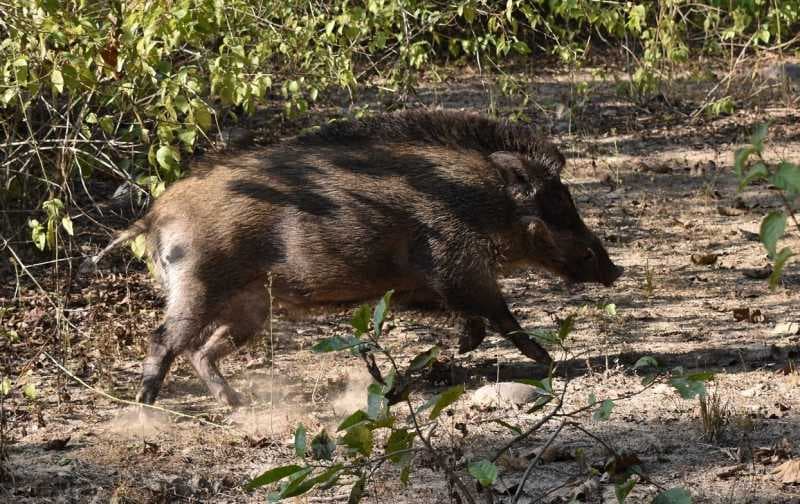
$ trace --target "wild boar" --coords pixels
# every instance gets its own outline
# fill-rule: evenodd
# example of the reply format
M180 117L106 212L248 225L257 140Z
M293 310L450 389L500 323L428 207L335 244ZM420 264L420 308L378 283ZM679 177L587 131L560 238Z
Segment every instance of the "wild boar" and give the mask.
M566 160L553 145L537 139L530 128L455 111L408 111L364 119L335 122L273 146L208 158L194 167L192 175L170 186L147 213L88 263L91 267L111 248L140 234L146 234L147 251L167 297L165 318L150 339L138 401L153 404L164 378L176 356L184 354L216 399L235 407L241 400L217 369L217 361L259 333L265 320L267 279L270 274L275 305L295 309L375 299L391 288L411 302L436 303L467 318L468 334L461 339L462 352L476 347L484 337L484 319L528 357L549 364L550 355L523 331L506 304L497 282L498 275L517 267L538 266L574 282L599 282L609 287L623 271L611 261L599 239L584 224L560 175Z

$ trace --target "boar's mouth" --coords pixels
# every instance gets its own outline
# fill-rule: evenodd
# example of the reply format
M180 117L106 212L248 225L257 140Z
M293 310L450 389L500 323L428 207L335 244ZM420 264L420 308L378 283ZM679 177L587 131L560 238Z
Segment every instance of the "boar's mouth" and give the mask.
M613 265L612 268L611 276L601 283L606 287L611 287L614 283L624 272L624 268L617 265Z

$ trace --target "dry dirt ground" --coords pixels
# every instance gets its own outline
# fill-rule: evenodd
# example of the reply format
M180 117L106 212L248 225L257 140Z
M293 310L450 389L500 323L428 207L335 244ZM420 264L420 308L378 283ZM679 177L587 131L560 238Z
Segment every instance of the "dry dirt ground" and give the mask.
M590 392L601 400L640 391L642 378L631 367L641 355L652 355L667 366L716 372L707 389L722 403L722 428L716 440L705 437L697 399L685 401L664 383L616 403L609 421L593 420L590 410L573 418L579 427L565 426L521 490L522 502L615 502L614 483L602 475L610 449L636 459L646 476L631 493L627 502L650 502L660 488L687 487L696 503L800 502L800 484L784 484L774 470L786 461L800 458L800 373L793 365L800 357L800 336L796 324L800 322L800 266L789 265L781 286L770 292L766 280L747 275L769 264L755 234L761 217L780 202L765 185L738 194L732 167L733 152L759 122L770 121L769 154L800 161L800 118L796 93L774 84L767 97L743 101L732 115L713 118L688 115L722 73L704 77L712 82L678 84L667 96L682 98L637 105L621 97L612 80L599 80L597 72L576 75L530 71L530 120L562 146L570 161L565 176L588 223L604 238L611 255L627 272L612 289L592 286L570 291L557 280L534 272L522 272L501 281L508 299L524 328L553 329L558 318L577 313L577 323L557 386L569 381L567 411L585 405ZM157 404L207 421L159 413L143 424L133 408L92 392L58 370L45 353L61 361L82 381L117 398L134 399L145 337L157 326L161 301L144 268L124 252L113 256L89 286L73 291L60 318L40 290L23 279L21 291L14 292L14 278L4 279L0 370L17 384L3 403L6 458L0 488L1 502L264 502L267 491L245 492L243 484L267 468L293 462L292 431L301 421L312 434L336 425L344 416L365 405L368 380L360 360L345 353L313 355L309 348L321 337L347 333L347 310L305 321L274 320L275 360L270 367L259 343L222 363L237 388L255 401L252 406L233 412L214 403L184 361L173 368ZM468 393L443 415L434 443L460 461L489 456L515 436L495 419L526 429L542 417L517 407L479 408L469 396L484 383L526 375L531 366L509 343L493 334L479 349L465 356L455 356L454 330L449 318L416 311L392 314L386 344L402 362L438 342L455 367L472 373L466 384ZM387 465L374 474L365 502L451 502L444 476L429 457L420 456L407 488L398 483L398 471ZM440 82L422 86L416 98L426 104L508 112L509 104L499 99L491 79L463 71ZM499 460L500 476L491 493L496 502L510 502L527 464L560 424L554 419ZM310 494L297 502L347 502L347 486ZM420 402L443 389L442 384L424 380L413 393ZM50 269L30 269L51 290ZM586 96L570 92L576 81L589 82ZM96 250L103 237L84 238L85 251ZM36 399L23 397L26 384L36 384ZM713 264L696 264L691 257L713 255ZM796 232L785 244L800 250ZM615 316L596 307L614 303Z

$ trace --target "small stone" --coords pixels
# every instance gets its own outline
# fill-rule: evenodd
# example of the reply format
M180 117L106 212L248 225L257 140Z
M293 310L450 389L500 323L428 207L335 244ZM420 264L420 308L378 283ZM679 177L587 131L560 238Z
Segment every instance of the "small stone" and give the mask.
M519 406L530 403L536 400L540 395L535 387L521 383L511 382L501 382L487 385L486 385L473 392L471 400L473 405L481 408L492 407L496 407L500 408L512 406Z

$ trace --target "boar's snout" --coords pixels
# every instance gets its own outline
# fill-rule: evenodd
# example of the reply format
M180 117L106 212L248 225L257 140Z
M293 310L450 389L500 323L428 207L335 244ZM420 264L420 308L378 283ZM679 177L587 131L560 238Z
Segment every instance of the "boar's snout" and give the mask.
M612 264L611 273L609 277L601 283L606 287L611 287L616 280L624 273L624 268L620 266Z

